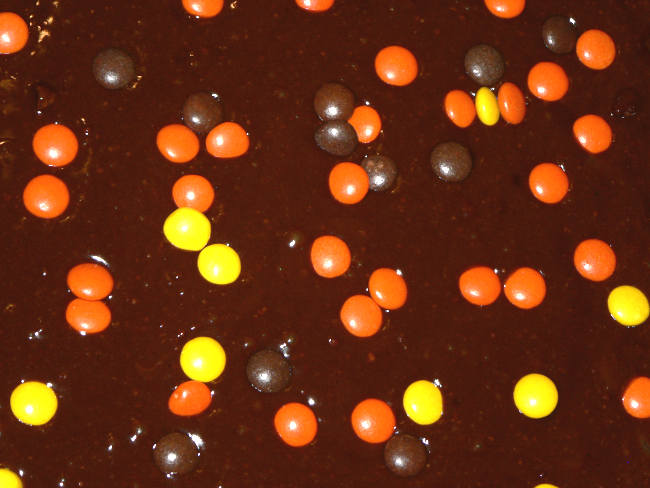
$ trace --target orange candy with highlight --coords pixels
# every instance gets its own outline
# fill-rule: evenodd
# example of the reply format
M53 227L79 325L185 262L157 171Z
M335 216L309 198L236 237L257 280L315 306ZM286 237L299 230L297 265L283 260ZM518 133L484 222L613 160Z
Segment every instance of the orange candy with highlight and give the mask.
M200 145L198 137L187 126L180 124L170 124L160 129L157 135L156 142L158 149L163 156L170 161L176 163L186 163L195 158L198 153Z
M371 398L362 401L353 410L351 416L351 421L352 427L356 435L362 440L369 443L381 443L387 441L393 434L396 424L396 420L391 408L386 402L378 399Z
M316 435L318 428L318 422L312 410L307 406L300 403L293 402L283 405L276 413L274 419L274 425L276 432L283 441L290 446L295 447L302 447L312 442Z
M573 130L574 136L579 144L589 153L596 154L603 152L609 148L613 139L612 131L609 125L602 117L593 114L589 114L581 117L576 120L573 125Z
M27 24L23 18L12 12L0 12L0 55L5 54L13 54L23 49L27 42L29 37L29 33Z
M383 318L381 309L371 298L365 295L354 295L347 299L344 303L340 311L340 319L347 331L353 335L359 337L369 337L377 333L381 327Z
M478 266L469 269L462 273L459 279L459 288L463 297L468 301L474 305L483 306L491 304L496 301L501 292L501 282L493 269L485 266Z
M484 0L484 2L489 11L494 15L501 18L508 19L516 17L521 14L525 7L525 0Z
M616 47L614 42L608 34L601 30L595 29L591 29L582 33L578 39L576 45L576 53L580 61L589 68L596 70L603 70L610 66L614 61L616 54Z
M525 116L526 110L526 105L524 96L522 92L515 84L508 82L502 84L498 91L497 99L501 115L506 122L510 124L518 124L522 122Z
M180 177L174 184L172 188L172 196L175 203L178 207L187 207L195 209L201 212L207 211L213 203L215 194L213 187L207 179L199 175L190 174Z
M461 128L465 128L471 125L476 116L475 104L471 97L465 92L461 90L452 90L446 94L444 101L444 106L445 112L449 119L457 126Z
M334 5L334 0L295 0L296 4L301 8L308 11L313 12L323 12L328 10Z
M339 202L345 204L355 204L361 201L367 193L369 188L369 178L367 173L360 165L349 162L341 162L334 166L329 175L329 188L332 195Z
M416 59L412 52L401 46L394 45L386 47L379 51L375 59L375 70L380 79L389 85L398 86L404 86L409 84L414 81L418 73L418 64Z
M541 304L545 298L546 292L546 287L545 280L539 272L531 268L524 267L516 270L508 277L504 285L504 293L507 299L515 306L522 309L531 309Z
M560 202L567 194L569 187L569 181L567 175L560 166L552 163L541 163L534 167L529 176L529 187L533 195L539 200L548 204L554 204Z
M219 14L223 8L224 0L182 0L182 4L184 8L189 14L204 18L210 18Z
M209 407L212 398L210 390L204 383L194 380L189 380L179 385L170 396L168 403L169 410L176 415L181 416L192 416L197 415L203 412Z
M548 62L541 62L533 66L529 72L527 81L529 89L534 96L546 101L557 101L564 97L568 90L569 86L569 80L563 68L556 63Z
M35 154L40 161L49 166L58 167L64 166L72 162L76 156L78 151L78 142L74 133L67 127L61 124L51 124L41 127L35 134L32 141L32 147Z
M597 282L604 281L612 275L616 267L616 256L612 248L606 243L598 239L588 239L581 242L575 249L573 259L575 268L581 276L589 280Z
M76 296L85 300L101 300L107 297L112 292L114 283L112 275L105 267L95 263L81 263L70 269L67 276L67 285L71 292Z
M66 309L66 320L70 326L82 334L93 334L101 332L109 326L111 321L111 313L109 308L103 301L92 301L76 298L69 303Z
M244 129L239 124L232 122L223 122L212 129L208 134L206 138L206 146L207 150L213 157L222 158L233 158L238 157L244 154L248 151L250 143L248 135Z
M320 276L327 278L332 278L340 276L348 270L351 262L351 256L350 251L347 245L344 241L337 237L329 235L327 235L316 238L311 247L310 256L311 262L315 272Z
M54 218L59 216L67 209L70 198L69 192L66 184L61 180L54 176L45 174L34 177L26 186L23 192L23 202L26 209L32 214L37 217L48 219Z
M382 126L380 116L374 108L364 105L362 105L355 108L348 122L354 129L357 135L358 142L366 144L369 143L376 139L380 132Z
M650 418L650 378L646 377L637 377L628 384L622 398L623 405L627 413L635 418L644 419Z
M372 273L369 279L368 290L373 300L381 307L388 310L394 310L400 308L405 304L407 297L407 287L404 278L393 269L385 268L379 268Z

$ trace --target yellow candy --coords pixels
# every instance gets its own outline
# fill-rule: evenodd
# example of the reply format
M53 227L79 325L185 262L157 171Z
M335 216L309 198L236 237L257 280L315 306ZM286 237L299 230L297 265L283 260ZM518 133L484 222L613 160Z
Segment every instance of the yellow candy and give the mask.
M500 115L497 99L493 92L488 87L481 87L477 92L475 98L475 105L478 118L484 124L490 126L496 124L499 119Z
M5 488L22 488L23 486L22 482L19 476L13 472L8 469L4 468L0 468L0 487Z
M201 275L208 281L215 284L224 285L234 282L239 276L241 269L241 264L240 259L235 250L228 246L223 244L214 244L204 248L200 253L198 257L198 268Z
M211 226L208 218L196 209L182 207L177 209L168 216L164 223L163 230L165 236L171 244L180 249L191 251L199 251L205 247L211 235Z
M48 422L55 415L58 405L58 400L53 390L44 383L33 381L28 381L17 386L13 391L10 398L10 404L12 412L18 420L28 425L42 425Z
M637 288L632 286L619 286L610 292L607 303L611 316L619 323L626 326L636 326L646 321L650 313L650 307L647 298L643 292Z
M214 380L219 377L225 368L226 360L226 354L219 342L212 338L208 337L198 337L187 342L184 346L180 355L180 362L182 370L190 379L202 382L209 382Z
M408 417L416 423L422 425L427 425L432 424L440 418L443 412L443 405L441 392L434 383L426 380L418 380L409 385L404 394L403 399L403 407Z
M536 488L559 488L555 485L545 483L541 484L539 484L534 487Z
M557 389L552 380L545 376L540 374L528 374L520 379L515 386L513 395L515 404L519 411L528 417L537 419L545 417L551 414L554 410L558 402L558 394Z

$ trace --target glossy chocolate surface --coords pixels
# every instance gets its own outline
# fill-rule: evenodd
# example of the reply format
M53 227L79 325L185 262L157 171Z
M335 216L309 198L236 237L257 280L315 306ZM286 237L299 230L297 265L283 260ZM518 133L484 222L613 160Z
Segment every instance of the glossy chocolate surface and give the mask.
M330 11L317 15L300 10L292 0L266 2L234 0L214 19L198 20L185 14L179 2L5 0L1 6L30 20L30 39L24 51L0 58L0 151L2 246L0 293L0 464L22 471L25 487L331 487L532 486L545 482L562 487L642 487L647 483L650 460L650 423L627 416L621 404L622 389L633 376L650 374L650 323L627 329L609 318L605 299L613 287L628 283L650 293L650 212L647 102L632 117L610 117L617 93L626 88L646 95L649 70L647 2L632 0L530 1L521 17L506 21L495 17L477 0L337 0ZM398 163L399 183L389 192L370 192L360 204L345 207L330 197L327 180L330 169L339 159L320 150L313 141L319 122L313 108L314 94L323 82L340 81L381 113L384 131L371 145L360 145L347 160L360 162L365 154L387 153ZM242 277L223 288L203 281L196 268L196 253L178 251L163 238L162 223L173 208L171 184L184 173L200 173L216 185L217 200L207 212L213 226L212 242L230 243L242 257ZM501 51L507 66L502 80L517 83L531 100L521 125L455 127L446 117L441 102L450 89L476 90L476 84L464 74L464 52L482 42ZM180 123L183 100L196 91L218 92L224 103L224 119L238 122L250 132L251 150L239 159L215 160L202 149L195 160L185 165L169 163L155 148L156 131L168 123ZM381 398L393 406L399 431L425 439L430 452L423 472L405 482L384 465L383 445L369 445L356 438L349 423L350 412L360 399ZM207 411L193 418L176 417L166 403L175 386L186 380L177 361L183 343L199 334L217 338L225 348L228 362ZM464 301L456 283L461 273L474 264L498 268L501 278L522 265L542 270L548 287L546 300L534 310L518 310L503 298L483 309ZM88 260L106 261L116 281L109 301L114 321L102 334L82 337L65 323L64 312L71 298L64 279L70 267ZM406 306L384 315L384 328L363 341L348 334L337 318L341 304L352 294L364 293L370 273L381 266L401 269L410 290ZM543 45L541 24L553 14L576 18L578 30L601 28L613 37L619 50L612 66L600 73L584 67L573 54L555 55ZM23 426L11 414L8 395L22 379L51 382L60 402L56 416L44 427ZM70 186L71 205L61 217L47 222L26 213L20 196L27 181L40 173L56 174ZM31 137L40 126L56 121L69 125L79 137L80 153L72 164L57 170L42 165L31 152ZM515 381L531 371L548 375L559 388L559 405L549 418L534 421L518 413L511 398ZM152 445L171 432L186 432L202 439L196 470L167 481L154 462ZM262 348L285 350L293 367L290 387L280 393L262 394L250 386L245 373L248 357ZM314 444L298 449L285 446L273 430L273 414L284 402L311 403L320 425ZM409 421L401 407L403 390L415 379L440 380L444 402L443 418L429 427ZM619 261L614 276L602 283L587 282L572 267L575 245L592 236L612 244ZM351 248L354 263L342 278L318 278L308 261L311 241L322 234L340 235ZM373 71L374 54L391 43L408 47L419 60L420 76L401 89L383 84ZM564 164L572 186L564 202L549 207L533 198L526 183L530 169L543 160ZM93 79L92 61L107 46L123 49L134 57L137 79L128 89L106 90ZM451 185L436 178L428 160L433 146L450 139L468 146L475 164L467 180ZM546 60L561 64L571 79L568 94L559 102L543 103L525 90L529 67ZM585 153L572 138L572 121L588 112L604 116L616 134L612 148L597 156Z

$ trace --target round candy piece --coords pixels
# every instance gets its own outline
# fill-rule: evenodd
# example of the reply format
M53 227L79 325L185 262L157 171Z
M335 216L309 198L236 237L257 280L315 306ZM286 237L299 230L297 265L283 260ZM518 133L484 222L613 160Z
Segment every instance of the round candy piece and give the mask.
M546 287L544 278L539 272L531 268L523 267L514 271L506 280L504 287L504 293L507 299L515 306L522 309L531 309L541 304L545 297L546 293Z
M472 168L472 158L468 149L462 144L455 142L444 142L435 146L432 151L430 158L430 164L435 174L442 180L448 182L458 182L462 181L468 177Z
M172 188L172 196L175 204L179 207L189 207L202 212L207 211L212 204L214 200L215 193L212 185L205 177L198 175L191 174L180 177L174 184Z
M546 483L542 483L535 486L535 488L559 488L555 485L554 485Z
M340 162L333 167L330 173L328 182L330 191L333 197L339 202L345 204L355 204L363 200L369 189L369 179L367 173L360 165L349 162Z
M114 283L113 277L106 267L96 263L81 263L70 269L67 275L67 285L71 292L79 298L86 300L101 300L109 296L113 289Z
M234 122L222 122L211 130L206 137L206 146L208 153L217 158L235 158L243 155L248 151L250 144L249 136L243 127Z
M397 166L392 159L384 155L377 154L368 156L362 160L361 165L368 175L369 181L369 189L373 191L385 191L392 188L397 178Z
M405 412L410 419L416 423L422 425L429 425L434 423L439 420L443 413L443 404L442 395L439 389L433 382L425 380L419 380L410 384L405 391L403 397L403 405Z
M500 114L507 123L512 124L518 124L522 122L525 116L526 110L526 103L522 91L514 84L509 82L505 82L499 88L497 97Z
M347 331L353 335L359 337L369 337L377 333L381 327L383 318L381 309L369 296L363 295L354 295L345 301L340 311L340 319Z
M583 64L589 68L596 70L600 70L605 69L613 63L616 55L616 47L613 40L608 34L601 30L595 29L591 29L582 33L578 39L576 45L576 52L579 59Z
M501 53L495 48L486 44L479 44L471 48L465 53L464 64L466 74L478 84L484 86L489 86L494 84L500 80L503 75L505 68L505 64Z
M387 441L392 435L394 431L396 423L395 417L389 405L385 402L379 399L369 398L359 403L352 412L351 417L351 424L356 435L362 440L369 443L381 443Z
M122 50L114 48L108 48L99 52L95 57L93 61L93 74L97 82L103 87L112 90L124 88L136 78L135 65L133 60L129 54Z
M558 402L558 392L556 387L552 380L545 376L540 374L532 373L521 378L516 384L513 394L515 405L521 413L528 417L537 419L545 417L551 414L554 410Z
M461 90L452 90L446 94L444 101L444 106L445 112L449 119L458 127L465 128L471 125L476 116L476 111L474 102L470 96L465 92Z
M609 148L613 139L612 131L608 123L600 116L592 114L588 114L581 117L576 120L573 125L573 130L574 136L578 143L589 153L596 154L603 152Z
M264 393L274 393L284 390L289 385L291 377L291 367L288 360L280 353L271 349L266 349L257 352L250 357L247 364L246 371L247 377L251 385L257 390Z
M223 109L218 97L208 93L202 92L197 92L188 96L183 105L182 110L183 121L187 127L199 134L203 134L207 133L216 126L223 121Z
M189 473L195 469L199 461L200 454L198 448L190 436L184 433L175 432L167 435L160 439L153 447L153 455L155 463L162 473L166 475L172 475L176 474L181 475Z
M633 417L643 419L650 418L650 378L641 376L635 378L627 385L622 398L623 405L627 413Z
M23 484L21 478L15 473L7 468L0 468L0 487L7 488L23 488Z
M304 10L311 12L323 12L329 10L333 5L335 0L295 0L295 2L298 6Z
M314 271L320 276L326 278L333 278L343 275L348 269L351 262L351 256L350 251L346 243L341 239L335 236L325 235L314 240L310 252L310 258Z
M616 265L616 256L613 250L608 244L601 240L597 239L586 239L577 246L574 253L574 265L579 274L585 278L595 282L603 281L610 277L614 272Z
M29 33L27 23L18 15L12 12L0 12L0 54L13 54L23 49L27 42L29 37Z
M192 380L179 384L172 393L168 401L168 407L171 412L179 416L192 416L197 415L205 411L209 406L211 402L211 393L208 387L203 382Z
M190 161L195 158L199 151L200 145L198 137L186 126L179 124L170 124L160 129L157 135L156 142L158 149L163 156L170 161L176 163L185 163Z
M213 244L204 248L199 254L197 263L200 274L209 282L214 284L223 285L233 283L239 276L241 272L241 261L236 251L232 248L224 244Z
M636 326L641 324L646 321L650 313L650 308L648 300L645 294L639 289L633 286L624 285L617 287L611 291L608 297L607 303L610 314L614 320L625 326Z
M38 129L33 137L32 144L33 150L38 159L46 165L54 167L62 167L72 162L76 156L78 151L78 142L74 132L67 127L61 124L48 124Z
M170 214L165 221L163 227L163 232L168 241L177 248L189 251L198 251L204 248L208 242L211 234L211 227L210 222L206 216L197 210L192 208L183 207L177 209Z
M183 8L191 15L203 18L209 18L214 17L222 11L224 3L224 0L182 0Z
M533 168L529 175L529 187L533 195L539 200L545 203L550 204L558 203L564 199L569 189L569 181L567 175L559 165L551 163L540 163Z
M531 93L538 98L547 101L556 101L562 99L567 92L569 87L569 80L563 68L557 64L552 62L541 62L533 66L529 72L527 80L528 87Z
M49 219L55 218L61 215L68 207L70 196L67 186L63 181L56 177L48 174L43 174L35 177L28 182L23 192L23 203L26 209L33 215L40 218Z
M459 278L459 288L464 298L472 304L482 306L491 304L496 301L501 292L501 284L499 278L492 268L485 266L477 266L464 271Z
M516 17L522 13L525 7L525 0L484 0L485 5L491 13L497 17L508 19Z
M376 139L380 132L382 126L380 117L377 111L371 107L366 105L362 105L355 108L348 122L354 129L357 135L358 141L362 143L367 144Z
M283 405L276 413L274 419L274 426L277 433L282 440L291 447L302 447L312 442L316 435L318 428L318 422L312 410L307 406L300 403L293 402Z
M497 123L499 119L500 113L498 102L496 97L490 89L486 87L481 87L477 92L475 98L476 113L480 121L487 126L491 126Z
M384 47L380 50L375 59L375 70L380 79L389 85L398 86L405 86L414 81L418 73L418 64L416 59L411 51L401 46L395 45Z
M427 452L423 443L417 438L407 434L398 433L392 436L385 445L384 452L384 456L385 464L391 472L402 477L408 477L415 476L420 473L426 464L427 458Z
M111 313L109 308L103 301L92 301L76 298L69 303L65 313L68 324L83 335L98 333L106 329L111 324Z
M224 350L220 343L211 337L201 336L188 341L183 347L180 356L180 362L182 370L190 379L202 382L209 382L218 378L222 373L226 364L226 355Z
M10 398L10 407L15 417L21 422L28 425L37 426L45 424L51 420L55 414L58 406L58 401L56 395L52 389L44 383L35 381L27 381L17 386L13 391Z
M348 120L354 112L354 96L351 90L339 83L326 83L319 88L316 93L313 102L315 111L321 120Z
M576 43L577 36L575 27L571 19L565 16L554 16L547 19L542 26L542 35L545 46L551 51L557 54L565 54L573 51Z
M372 272L369 280L368 288L371 298L381 307L388 310L394 310L400 308L405 304L407 297L407 286L404 278L393 269L385 268L379 268Z
M325 122L318 127L315 133L314 138L316 143L319 148L328 153L337 156L346 156L352 153L355 149L358 141L355 129L347 121L341 120L332 120Z

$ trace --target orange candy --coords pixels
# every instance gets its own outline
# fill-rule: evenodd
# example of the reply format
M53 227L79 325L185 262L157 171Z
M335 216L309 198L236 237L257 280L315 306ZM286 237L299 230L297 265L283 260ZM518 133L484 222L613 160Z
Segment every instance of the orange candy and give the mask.
M28 27L25 21L18 15L12 12L0 12L0 54L13 54L23 49L27 42L29 36Z
M501 284L499 279L495 272L491 268L484 266L478 266L469 269L462 273L459 279L459 288L464 298L472 304L482 306L491 304L496 301L501 292Z
M83 335L98 333L106 329L109 325L111 321L111 313L109 308L103 301L91 301L78 298L74 298L68 305L66 309L66 319L69 325Z
M541 163L534 167L529 176L529 187L533 195L539 200L548 204L554 204L560 202L567 194L569 187L569 181L567 175L560 166L552 163Z
M407 298L407 288L406 283L402 276L392 269L386 268L379 268L372 273L369 279L368 289L371 296L376 303L381 307L388 310L394 310L403 306Z
M610 66L614 60L616 55L616 47L614 42L608 34L598 29L590 29L581 34L576 43L576 53L580 61L589 68L596 70L602 70Z
M65 183L57 177L45 174L37 176L30 181L26 186L23 193L23 202L26 209L32 214L38 217L48 219L57 217L63 213L68 206L70 198L69 192Z
M525 6L525 0L484 0L486 6L492 14L498 17L508 19L516 17L521 14Z
M376 139L380 132L382 126L380 116L374 108L364 105L362 105L355 108L348 122L355 130L359 142L366 144L371 142Z
M475 104L471 97L465 92L461 90L453 90L448 92L444 100L444 109L449 119L458 127L465 128L471 125L476 116Z
M224 2L223 0L182 0L183 7L189 14L204 18L208 18L213 17L219 14L223 8Z
M219 158L233 158L241 156L247 152L250 144L248 135L244 129L238 124L233 122L223 122L212 129L207 136L206 141L206 146L209 153L213 156Z
M352 427L356 435L362 440L369 443L381 443L387 441L393 434L396 424L396 420L391 408L386 402L378 399L371 398L362 401L353 409L351 416L351 421Z
M650 418L650 378L646 377L636 377L627 386L622 398L623 405L627 413L633 417L643 419Z
M274 426L277 433L282 440L291 447L302 447L312 442L316 435L318 427L317 420L312 410L307 406L300 403L293 402L283 405L276 413L274 419Z
M526 110L526 105L523 93L514 83L506 82L499 88L497 97L499 108L501 115L505 121L511 124L518 124L522 122L525 116Z
M612 131L608 123L602 118L596 115L589 114L581 117L576 120L573 125L573 132L576 139L581 146L587 151L593 154L601 153L609 148L613 139Z
M345 204L355 204L361 201L367 193L369 188L369 178L367 173L360 165L349 162L341 162L334 166L329 175L329 188L332 195L339 202Z
M540 62L531 68L528 75L528 88L534 96L546 101L556 101L561 99L567 93L569 86L569 80L563 68L556 63L548 62Z
M531 268L523 267L514 271L507 279L504 286L504 293L507 299L515 306L522 309L531 309L541 304L545 297L546 293L546 289L545 280L539 272Z
M310 255L312 265L316 273L320 276L327 278L332 278L337 277L345 273L349 267L351 262L351 256L350 251L346 243L339 238L331 235L326 235L316 238L312 245Z
M71 292L76 296L83 299L92 301L101 300L107 297L112 291L114 283L112 275L105 267L95 263L83 263L75 266L69 270L67 277L67 285Z
M381 327L383 318L381 310L377 304L369 297L365 295L354 295L347 299L344 303L340 311L340 319L348 332L357 337L369 337L377 333Z
M200 414L207 409L211 402L211 393L209 389L204 383L193 380L189 380L179 385L172 393L168 401L168 407L171 412L179 416L191 416Z
M334 0L295 0L296 4L301 8L308 11L313 12L323 12L330 9L334 5Z
M207 179L199 175L190 174L180 177L174 184L172 188L172 196L175 203L178 207L190 207L204 213L213 203L215 194L213 187Z
M581 276L592 281L600 282L605 280L613 274L616 266L616 255L610 246L601 240L597 239L588 239L583 241L576 247L573 258L575 268Z
M33 150L38 159L49 166L58 167L64 166L73 161L77 154L78 150L78 142L74 133L67 127L61 124L50 124L40 128L35 134L32 141Z
M176 163L185 163L191 161L198 153L200 145L198 137L187 126L180 124L170 124L160 129L157 135L156 144L161 154L170 161Z
M407 49L400 46L394 45L383 48L376 56L375 61L375 70L380 79L389 85L400 86L404 86L410 84L417 77L418 71L418 64L414 55Z

